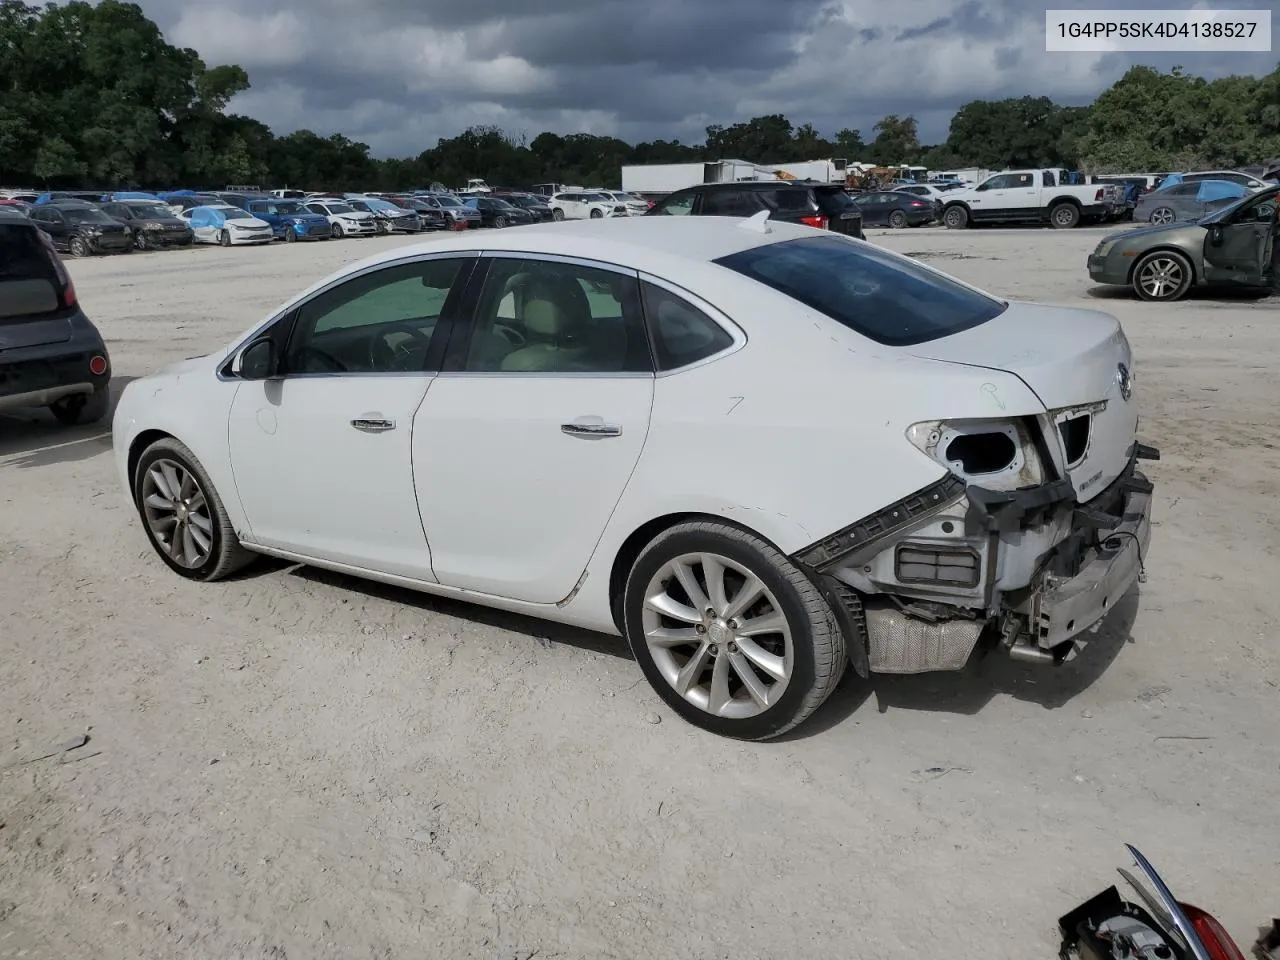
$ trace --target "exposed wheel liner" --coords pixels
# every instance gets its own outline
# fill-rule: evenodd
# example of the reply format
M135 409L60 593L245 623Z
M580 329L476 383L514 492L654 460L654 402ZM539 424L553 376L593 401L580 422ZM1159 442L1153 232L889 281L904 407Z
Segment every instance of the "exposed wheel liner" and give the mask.
M846 642L835 615L817 584L798 566L765 540L737 527L713 521L697 521L677 525L661 533L640 552L627 578L624 599L625 634L634 656L656 692L676 712L691 723L720 735L747 740L766 740L785 734L808 718L835 690L848 663ZM693 552L720 553L750 569L778 597L794 636L794 662L788 686L778 703L752 718L733 720L709 715L681 697L658 671L645 642L642 618L646 589L652 576L671 558Z

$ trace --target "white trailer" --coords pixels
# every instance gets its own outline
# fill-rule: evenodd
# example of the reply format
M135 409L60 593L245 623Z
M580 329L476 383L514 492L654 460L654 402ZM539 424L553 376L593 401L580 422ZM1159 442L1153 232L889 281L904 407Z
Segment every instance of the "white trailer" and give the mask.
M704 183L736 182L747 180L768 180L777 179L768 169L757 164L740 160L722 160L718 161L671 164L632 165L621 167L622 191L650 198L661 197L682 189Z
M783 171L798 180L811 180L823 183L844 183L851 166L847 159L838 159L829 159L769 164L764 165L766 169Z

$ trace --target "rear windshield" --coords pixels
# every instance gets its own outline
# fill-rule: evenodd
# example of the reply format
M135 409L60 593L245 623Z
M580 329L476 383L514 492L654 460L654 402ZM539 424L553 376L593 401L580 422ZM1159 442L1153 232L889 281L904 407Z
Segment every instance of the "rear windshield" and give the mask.
M40 240L36 229L31 226L0 223L0 323L39 314L56 312L60 308L58 280L51 256Z
M835 236L823 236L763 245L722 258L714 262L771 287L876 342L892 346L907 346L939 339L979 325L1006 311L1008 305L879 247Z
M815 193L820 205L825 211L839 213L858 210L857 206L853 199L842 189L817 189Z

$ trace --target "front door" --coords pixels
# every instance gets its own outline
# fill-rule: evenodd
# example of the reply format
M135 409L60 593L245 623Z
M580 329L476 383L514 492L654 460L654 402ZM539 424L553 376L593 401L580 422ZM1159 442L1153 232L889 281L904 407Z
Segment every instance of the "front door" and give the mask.
M1206 279L1212 283L1230 283L1248 285L1262 285L1270 263L1277 225L1276 196L1270 195L1244 205L1231 215L1229 221L1209 225L1205 238L1203 251Z
M535 603L556 603L572 592L633 472L646 438L654 389L653 367L641 309L637 274L567 260L508 255L481 260L489 266L472 324L464 337L450 344L443 371L429 390L414 423L413 465L424 525L431 545L434 572L440 583L481 593Z
M430 385L449 325L441 321L457 303L474 257L454 254L373 269L318 293L278 325L283 362L276 378L242 383L233 402L228 431L236 487L248 519L250 542L307 556L422 580L432 580L430 556L418 509L411 462L413 419Z

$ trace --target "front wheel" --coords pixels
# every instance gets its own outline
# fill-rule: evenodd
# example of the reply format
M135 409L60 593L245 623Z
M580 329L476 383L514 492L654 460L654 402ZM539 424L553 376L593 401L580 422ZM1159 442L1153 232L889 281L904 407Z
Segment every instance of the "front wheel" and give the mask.
M563 211L557 208L553 210L552 214L553 220L559 222L564 220L565 218Z
M205 583L224 578L250 563L254 555L241 547L223 504L207 474L192 452L175 438L164 438L150 445L140 457L132 479L134 500L152 546L168 566L183 577Z
M501 215L494 218L494 228L504 228L508 226L508 221L506 217Z
M146 236L141 230L134 234L134 248L140 251L145 251L148 249L148 245Z
M229 231L224 229L219 233L219 242L221 246L228 247L232 245Z
M81 258L89 255L89 248L87 242L81 237L77 235L70 238L68 249L69 253L72 257Z
M908 218L904 211L896 210L890 214L888 221L888 227L895 229L904 229L908 224Z
M655 691L676 712L692 724L721 735L750 740L767 740L787 732L811 715L835 689L847 664L845 639L827 602L807 575L770 544L755 535L721 522L685 522L667 531L644 548L629 572L623 600L624 631L635 657Z
M1171 251L1156 251L1141 258L1133 269L1132 286L1136 294L1143 300L1158 302L1170 302L1178 300L1185 296L1191 287L1194 277L1192 263L1182 254Z
M943 219L944 225L949 229L959 229L966 228L969 224L969 215L967 209L962 206L957 205L949 208L944 212Z
M291 227L287 227L284 232L283 236L286 243L292 243L297 241L297 233L295 229Z
M1174 222L1176 214L1170 207L1161 207L1152 211L1148 221L1154 225L1165 225Z
M590 211L590 218L594 219L599 218L603 218L603 212L598 209L594 209Z
M342 239L344 235L342 227L338 224L334 223L331 227L330 233L331 239Z

